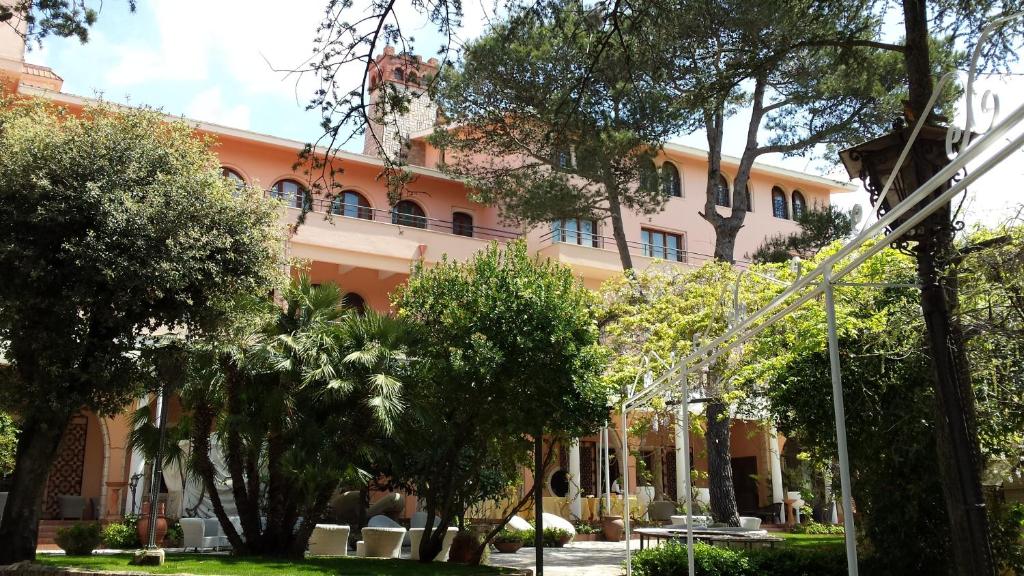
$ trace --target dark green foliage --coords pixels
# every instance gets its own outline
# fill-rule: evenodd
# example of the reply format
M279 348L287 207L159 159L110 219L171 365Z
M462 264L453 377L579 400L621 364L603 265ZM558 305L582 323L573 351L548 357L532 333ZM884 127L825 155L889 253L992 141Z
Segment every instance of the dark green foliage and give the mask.
M680 131L683 115L666 70L655 57L660 51L651 8L643 3L633 4L616 24L602 21L589 3L570 0L515 9L487 34L465 46L457 69L446 70L440 77L435 97L451 128L441 127L433 138L435 144L449 149L447 171L469 181L481 200L498 205L506 218L531 225L562 218L612 219L611 235L617 237L623 266L631 268L623 227L613 225L624 208L644 215L658 212L669 198L652 162L665 140Z
M811 521L811 522L797 524L792 527L791 532L795 534L826 535L843 535L845 532L843 525L839 524L828 524Z
M108 524L102 528L102 541L106 548L127 550L128 549L138 548L140 545L137 532L137 526L138 516L126 515L121 521Z
M697 543L694 549L696 576L843 576L847 573L844 551L790 548L762 549L743 551ZM638 576L676 576L687 573L687 550L684 543L670 542L660 547L647 549L636 553L633 560L633 572Z
M312 286L307 275L301 275L282 293L283 307L266 298L238 315L236 324L208 342L198 343L191 352L189 381L182 395L184 407L192 411L194 465L213 499L215 473L229 474L245 540L232 541L232 547L250 554L303 556L310 533L326 511L330 497L344 481L363 483L385 436L393 430L405 403L401 378L406 372L406 334L403 323L370 310L360 314L343 305L343 292L333 283ZM223 449L228 470L216 471L209 459L209 429L215 425ZM237 536L226 515L219 520L229 539Z
M90 555L98 547L102 540L101 524L94 522L80 522L70 526L57 529L55 539L56 543L69 555Z
M992 537L993 556L1001 571L1011 570L1016 574L1024 574L1024 529L1024 504L1018 503L1010 504L998 501L990 502L989 508Z
M18 434L18 428L10 415L4 412L0 412L0 478L5 476L11 474L14 468Z
M475 503L506 496L519 480L522 467L529 464L533 436L541 431L549 435L577 437L593 431L606 417L606 392L600 381L605 356L598 342L592 294L579 284L568 269L530 256L523 242L516 242L500 247L494 243L464 264L446 260L430 268L418 268L394 299L400 318L411 323L415 334L416 372L405 387L409 410L386 445L380 468L391 484L413 491L424 501L428 515L441 517L440 531L434 531L439 546L443 530ZM420 557L434 557L423 549Z
M552 527L545 527L543 531L543 547L562 547L564 539L572 534L566 530ZM518 531L524 547L531 547L535 546L536 533L535 529Z
M830 205L823 209L810 209L795 219L801 230L788 236L778 235L768 238L754 253L750 258L756 263L783 263L788 261L795 255L805 259L812 256L820 250L838 240L843 240L849 237L853 231L855 224L850 214Z
M90 28L95 24L102 2L92 2L88 0L15 0L11 2L0 3L0 25L9 25L16 26L19 21L23 21L25 25L24 31L20 31L26 38L40 41L51 34L60 37L77 37L83 44L87 41ZM126 0L129 9L134 12L137 0Z
M279 276L280 232L275 205L257 188L238 189L224 179L209 141L197 137L192 125L171 121L154 111L90 107L75 115L41 101L0 99L0 278L0 350L8 364L0 373L0 404L19 414L20 435L16 465L0 537L0 564L34 556L39 504L46 476L69 416L84 408L100 413L115 413L152 382L141 352L155 330L183 330L194 338L223 320L227 304L238 294L267 294Z
M492 538L492 543L521 542L528 541L532 542L534 533L529 530L529 537L527 537L527 532L519 530L504 529Z

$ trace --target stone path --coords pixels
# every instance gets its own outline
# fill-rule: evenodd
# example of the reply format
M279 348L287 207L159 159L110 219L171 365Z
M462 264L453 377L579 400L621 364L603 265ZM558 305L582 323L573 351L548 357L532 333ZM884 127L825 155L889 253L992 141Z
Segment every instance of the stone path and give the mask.
M544 555L545 576L619 576L624 574L623 562L625 561L625 542L613 542L595 541L572 543L563 548L546 548ZM492 565L516 568L524 568L535 569L535 548L523 548L513 554L492 553L488 562ZM639 540L632 540L632 550L639 549Z

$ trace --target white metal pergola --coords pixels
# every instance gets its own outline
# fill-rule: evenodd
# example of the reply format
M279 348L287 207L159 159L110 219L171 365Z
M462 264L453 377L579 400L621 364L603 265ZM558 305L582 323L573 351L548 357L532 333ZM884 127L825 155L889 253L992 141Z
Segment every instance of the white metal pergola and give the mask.
M845 415L835 314L833 287L868 259L902 236L1024 146L1024 134L1011 134L1024 120L1024 104L997 122L998 99L986 92L982 100L983 110L993 113L993 123L984 134L972 141L974 125L973 98L978 58L986 39L997 26L1023 15L1016 14L994 20L983 31L973 54L966 87L966 127L962 130L951 127L947 135L947 153L953 155L953 145L959 143L958 152L949 164L876 221L864 227L860 233L814 269L800 276L768 304L744 318L737 318L724 333L703 345L695 345L690 353L674 360L660 376L638 391L627 395L620 403L623 431L623 444L627 445L627 420L629 410L648 405L656 396L677 398L683 431L685 461L688 470L689 374L701 370L787 316L811 300L824 294L843 509L848 574L856 576L858 572L854 519L850 486L850 467L845 426ZM884 199L927 119L923 117L918 121L878 200ZM626 533L626 575L632 575L628 482L624 482L624 518ZM957 73L952 72L940 78L927 108L932 109L938 96ZM685 474L685 486L688 527L692 525L692 507L689 475ZM692 530L688 528L687 539L689 574L694 575ZM969 165L975 165L973 169L938 195L930 197ZM626 462L623 458L623 471L626 478ZM885 229L895 226L887 235Z

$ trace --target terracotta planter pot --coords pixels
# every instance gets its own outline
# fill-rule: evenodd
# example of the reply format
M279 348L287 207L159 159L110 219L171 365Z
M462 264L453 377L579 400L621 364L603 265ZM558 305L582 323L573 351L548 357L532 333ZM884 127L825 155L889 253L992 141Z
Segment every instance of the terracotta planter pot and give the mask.
M148 543L150 515L150 502L143 502L142 513L138 520L137 527L137 533L142 546L145 547ZM161 545L168 530L168 523L165 515L165 503L158 503L156 523L155 541L158 546Z
M506 541L504 542L495 542L494 545L498 552L503 553L514 553L518 551L524 544L520 541Z
M609 541L619 541L622 539L624 532L624 524L622 516L604 516L602 519L602 529L605 539Z
M566 534L559 537L558 542L558 547L563 547L574 539L572 534Z

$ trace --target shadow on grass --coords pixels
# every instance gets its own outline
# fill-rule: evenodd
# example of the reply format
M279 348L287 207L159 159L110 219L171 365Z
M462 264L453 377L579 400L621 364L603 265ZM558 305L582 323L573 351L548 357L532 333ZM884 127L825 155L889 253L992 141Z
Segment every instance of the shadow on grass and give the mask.
M336 558L310 558L294 561L280 558L242 557L218 554L188 554L176 553L167 555L165 565L157 567L130 566L131 554L79 556L55 556L39 557L38 563L51 566L73 567L83 569L114 571L140 571L156 574L188 574L216 576L269 576L288 575L311 576L329 575L362 576L386 575L391 576L489 576L503 573L497 568L478 566L466 566L443 563L423 564L415 561L394 559Z

